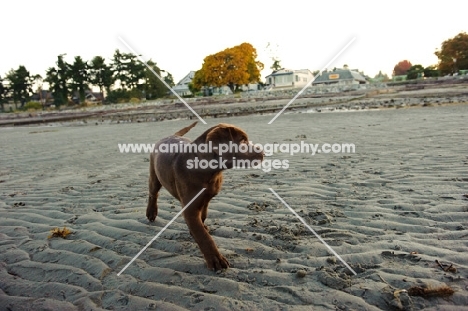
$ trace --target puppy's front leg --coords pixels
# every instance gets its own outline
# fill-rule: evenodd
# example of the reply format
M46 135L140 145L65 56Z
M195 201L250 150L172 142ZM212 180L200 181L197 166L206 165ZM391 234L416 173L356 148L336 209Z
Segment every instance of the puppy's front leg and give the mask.
M158 193L162 186L159 180L156 175L155 171L153 155L151 155L150 162L149 190L148 203L146 213L148 220L152 222L156 219L158 212L158 208L157 203Z
M208 206L209 202L206 202L202 208L201 213L201 219L204 227L209 233L209 229L205 223L206 217L207 219L208 210Z
M204 256L208 269L215 271L228 268L230 265L228 261L219 251L213 239L206 229L202 221L201 214L205 204L208 205L206 198L202 198L193 202L184 212L184 218L192 235Z

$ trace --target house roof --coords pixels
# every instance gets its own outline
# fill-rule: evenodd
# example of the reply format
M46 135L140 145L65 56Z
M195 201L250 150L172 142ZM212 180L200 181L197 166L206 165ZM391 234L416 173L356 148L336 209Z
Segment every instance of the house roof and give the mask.
M341 81L355 80L361 82L366 82L366 78L358 72L352 70L344 69L335 69L337 70L329 71L323 71L321 75L318 75L313 84L328 83L335 83Z
M293 70L287 69L282 68L282 69L274 71L269 75L266 77L272 76L285 75L294 73L293 72Z
M188 89L188 88L187 84L191 82L195 74L195 71L190 71L187 75L176 84L173 88L175 90L184 90Z
M99 92L97 92L87 91L86 93L86 97L93 97L99 100L105 99L104 98L104 94Z
M287 75L295 73L306 73L310 72L311 74L310 70L306 69L294 70L282 68L282 69L274 71L269 75L265 78L276 76L283 75Z
M195 71L190 71L184 78L179 81L176 85L184 84L187 81L191 81L193 78L195 74Z

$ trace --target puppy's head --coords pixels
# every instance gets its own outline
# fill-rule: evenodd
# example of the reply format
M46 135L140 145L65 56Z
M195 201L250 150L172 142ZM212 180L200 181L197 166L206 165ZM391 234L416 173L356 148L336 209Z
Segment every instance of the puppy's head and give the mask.
M250 167L253 165L259 165L263 160L264 154L262 150L250 143L247 134L240 128L230 124L221 123L209 130L206 136L206 143L211 142L215 155L225 160L227 168L232 168L237 162L241 161L246 167Z

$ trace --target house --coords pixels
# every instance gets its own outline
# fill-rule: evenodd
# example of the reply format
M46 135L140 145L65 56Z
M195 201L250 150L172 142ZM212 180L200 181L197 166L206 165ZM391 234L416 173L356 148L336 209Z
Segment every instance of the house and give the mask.
M192 94L188 86L191 82L195 75L195 71L190 71L187 75L174 86L173 89L178 95L183 96L188 96L192 95ZM220 87L203 87L202 90L204 96L221 95L229 95L233 93L228 86L222 86ZM243 85L239 87L243 92L258 90L258 84L254 83L251 83L247 85Z
M94 92L90 90L89 90L85 92L85 100L91 102L102 102L104 98L104 94L100 92Z
M187 75L174 86L173 89L178 95L183 96L188 96L192 95L192 94L188 86L191 82L195 74L195 71L190 71Z
M50 92L46 90L39 90L38 92L33 94L30 99L31 101L35 101L40 102L43 106L47 106L53 104L54 99L51 92Z
M102 103L104 98L104 94L99 92L93 92L93 91L88 89L88 90L85 91L85 102L100 103ZM78 91L75 91L74 95L71 98L72 102L76 104L80 104L80 95Z
M333 84L346 85L367 84L368 82L366 78L360 73L356 70L351 70L346 68L344 69L335 69L332 71L323 71L322 74L317 77L313 83L313 85L328 85Z
M211 91L212 95L229 95L233 94L231 90L228 86L223 86L219 87L208 87ZM238 85L237 87L237 91L248 92L252 91L256 91L260 88L259 87L258 83L248 83L250 84L242 85Z
M273 71L270 75L266 76L266 84L270 86L275 89L282 88L298 88L306 86L314 77L311 71L307 69L296 70L284 69L284 68L279 70Z
M204 87L202 88L205 96L218 95L231 95L232 93L231 89L227 86L222 86L220 87Z

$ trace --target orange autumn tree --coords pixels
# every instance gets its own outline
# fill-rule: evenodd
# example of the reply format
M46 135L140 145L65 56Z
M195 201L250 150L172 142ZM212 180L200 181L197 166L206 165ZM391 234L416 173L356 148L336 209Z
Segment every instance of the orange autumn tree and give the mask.
M263 68L263 63L256 61L257 55L256 50L250 43L243 43L239 45L208 56L205 58L201 69L196 72L192 82L194 87L198 89L204 86L208 86L221 87L227 85L233 93L242 85L258 82L260 79L260 72Z

